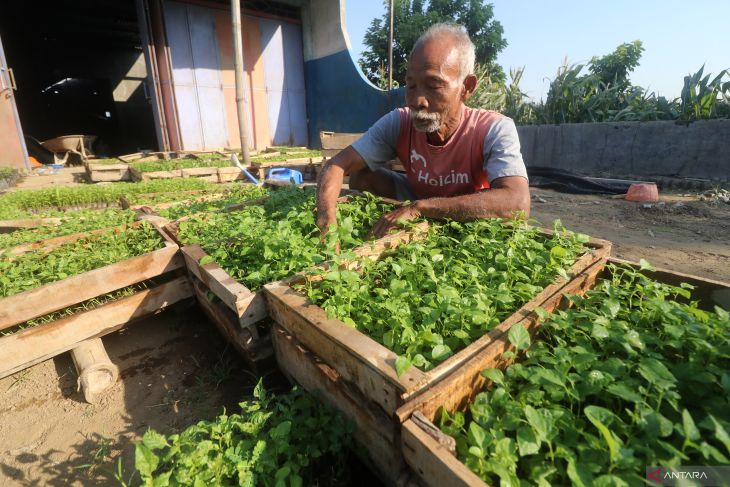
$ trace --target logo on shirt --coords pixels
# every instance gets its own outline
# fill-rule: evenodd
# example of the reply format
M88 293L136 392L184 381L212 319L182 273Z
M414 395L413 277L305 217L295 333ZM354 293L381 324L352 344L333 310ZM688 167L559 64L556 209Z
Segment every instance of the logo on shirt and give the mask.
M415 164L413 164L417 161L420 161L425 169L427 166L427 162L425 158L421 155L417 153L415 149L412 149L411 152L410 157L411 169L414 173L415 171Z
M432 186L444 186L454 184L466 184L470 183L470 177L468 173L456 172L452 169L449 174L434 176L432 177L429 172L423 170L427 168L427 160L414 149L412 149L410 155L410 170L415 174L417 174L417 182ZM416 162L420 162L424 168L421 169L417 169L415 163Z

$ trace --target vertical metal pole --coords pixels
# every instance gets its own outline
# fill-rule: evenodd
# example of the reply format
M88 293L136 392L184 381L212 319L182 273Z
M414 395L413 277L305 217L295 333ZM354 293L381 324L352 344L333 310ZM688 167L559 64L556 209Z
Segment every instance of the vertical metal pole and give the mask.
M394 24L394 14L393 10L394 4L394 0L389 0L389 29L388 52L388 90L392 90L393 86L393 46Z
M234 50L235 90L236 94L237 116L238 120L242 157L244 166L250 166L250 160L248 136L248 132L245 113L244 96L244 70L241 18L240 0L231 0L232 28L233 28Z

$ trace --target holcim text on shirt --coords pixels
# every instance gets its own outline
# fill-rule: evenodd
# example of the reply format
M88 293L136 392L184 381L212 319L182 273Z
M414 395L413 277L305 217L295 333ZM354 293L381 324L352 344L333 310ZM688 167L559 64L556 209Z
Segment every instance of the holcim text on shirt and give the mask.
M466 184L470 182L470 176L468 173L451 171L450 174L445 175L439 175L438 178L430 177L430 173L422 170L418 170L417 179L418 181L431 186L443 186L453 184Z

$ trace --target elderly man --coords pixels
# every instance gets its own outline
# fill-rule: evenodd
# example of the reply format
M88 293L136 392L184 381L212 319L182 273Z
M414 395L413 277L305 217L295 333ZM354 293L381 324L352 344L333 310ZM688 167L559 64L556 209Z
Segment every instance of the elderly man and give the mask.
M462 221L493 217L512 218L522 214L529 215L530 199L526 170L521 156L518 136L512 120L495 112L466 107L464 103L474 92L478 80L474 74L475 48L464 28L454 24L437 24L428 29L417 41L410 55L406 77L406 108L397 109L384 116L357 141L333 157L325 166L318 185L318 208L317 225L324 233L336 220L336 201L346 174L350 174L350 188L413 202L382 217L372 229L376 236L383 236L400 221L418 217L445 218ZM383 166L397 155L406 170L406 175L393 172Z

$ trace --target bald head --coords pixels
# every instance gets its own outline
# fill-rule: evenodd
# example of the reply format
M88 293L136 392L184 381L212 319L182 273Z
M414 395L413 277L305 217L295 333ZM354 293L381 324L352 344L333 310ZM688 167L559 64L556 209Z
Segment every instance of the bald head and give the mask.
M430 27L416 42L410 54L409 60L412 60L415 51L432 50L434 45L438 45L443 56L443 62L455 66L458 70L458 81L462 82L466 77L474 72L475 56L475 48L463 26L457 24L439 23Z

